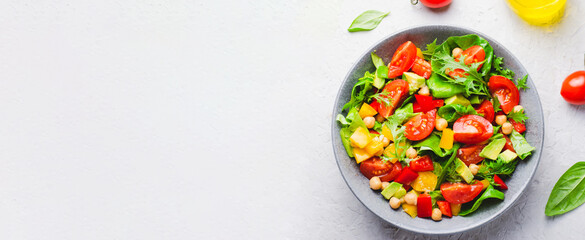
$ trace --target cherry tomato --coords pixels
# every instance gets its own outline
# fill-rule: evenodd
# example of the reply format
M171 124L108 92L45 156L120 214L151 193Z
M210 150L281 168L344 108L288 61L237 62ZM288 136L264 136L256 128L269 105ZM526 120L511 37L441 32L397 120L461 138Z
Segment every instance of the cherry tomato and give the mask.
M490 78L488 83L488 87L490 91L499 101L501 105L501 109L507 114L517 105L519 104L520 97L518 88L516 86L512 81L505 77L496 75Z
M495 117L495 114L493 105L490 101L486 100L484 100L476 109L477 112L481 114L483 114L484 118L490 122L493 122Z
M504 182L498 175L494 175L494 179L493 177L495 183L499 185L499 188L503 190L507 190L508 188L508 187Z
M519 133L524 133L526 131L526 127L525 124L518 122L514 121L513 119L509 119L509 121L512 125L515 130Z
M420 0L421 3L425 6L431 8L440 8L448 5L453 1L451 0Z
M475 45L471 47L462 52L462 56L463 54L465 56L464 60L464 64L469 65L473 63L481 62L485 60L485 53L484 49L480 46L479 45ZM483 64L479 64L478 70L480 69Z
M479 182L475 184L455 183L443 183L440 187L441 192L446 201L450 203L457 204L461 204L466 203L471 201L480 194L483 188L483 183Z
M398 47L398 48L394 54L391 61L388 66L389 70L388 74L388 78L394 78L402 75L406 71L407 71L412 67L417 56L417 49L415 45L411 41L407 41Z
M409 87L408 82L398 79L400 80L394 80L389 83L384 87L381 95L389 101L389 105L382 103L377 102L372 104L373 106L377 106L376 110L385 118L386 118L393 114L396 107L398 107L407 96L409 93Z
M452 217L452 212L451 207L449 203L450 202L444 201L438 201L436 202L443 215L450 217Z
M400 162L394 164L388 161L384 161L379 158L375 157L364 161L360 164L360 170L363 175L369 179L375 176L379 177L381 181L385 182L386 181L391 181L395 179L399 175L402 170L402 166Z
M585 71L576 71L568 76L564 81L562 85L561 94L564 99L569 103L577 105L581 105L585 104Z
M436 113L438 110L434 109L423 114L420 114L410 119L404 126L406 127L404 135L408 139L414 141L422 140L423 139L430 135L435 127Z
M504 151L507 150L509 150L515 153L516 153L513 147L513 145L510 139L504 134L503 135L506 140L506 143L504 147Z
M462 161L468 166L471 164L476 164L482 161L484 158L479 156L480 152L482 151L485 146L483 145L472 145L470 146L462 147L458 149L457 155L457 159L458 158Z
M432 171L434 170L433 162L430 157L431 156L426 155L421 157L420 157L410 162L410 169L417 172Z
M421 76L425 78L425 79L429 79L431 75L432 70L431 65L430 63L419 57L417 57L412 67L412 71Z
M464 77L470 74L464 73L466 72L462 69L456 69L452 71L446 71L447 74L451 77L455 79L455 78L460 77Z
M454 136L455 141L467 144L476 144L484 141L490 138L493 134L493 127L491 123L483 117L475 115L466 115L456 120L453 126Z

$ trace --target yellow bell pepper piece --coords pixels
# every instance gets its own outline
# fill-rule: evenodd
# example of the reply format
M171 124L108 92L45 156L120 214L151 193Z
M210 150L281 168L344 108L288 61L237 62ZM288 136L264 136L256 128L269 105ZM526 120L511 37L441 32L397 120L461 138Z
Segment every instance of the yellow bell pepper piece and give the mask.
M365 148L365 149L367 152L369 154L373 156L374 155L384 148L383 145L383 141L378 137L376 137L372 139L372 140Z
M387 127L385 126L387 125L383 125L381 134L383 135L391 141L393 141L393 138L391 130Z
M424 57L420 48L417 48L417 56L424 59Z
M366 117L370 117L376 115L377 113L377 111L372 107L368 104L364 102L360 109L358 113L362 119Z
M454 134L453 130L449 128L445 128L443 131L441 139L439 145L439 147L449 150L450 149L453 147L454 135Z
M487 188L490 184L490 182L486 179L484 179L480 181L483 185L482 191L483 190L487 189Z
M426 172L421 172L417 173L419 174L417 178L412 182L411 186L412 186L414 190L421 192L431 191L435 189L437 182L437 178L438 178L433 172L429 171L424 171Z
M359 148L363 148L368 144L369 144L372 139L368 130L362 127L358 127L355 132L354 132L350 138L350 142L352 146Z
M402 207L404 211L405 212L413 218L417 217L417 207L416 205L412 205L404 203L402 206Z
M402 147L401 149L399 146L398 151L396 151L396 147L395 143L392 143L387 146L384 151L384 154L390 157L390 162L394 163L398 161L397 154L395 153L398 152L398 155L401 155L404 150L405 152L404 145L405 147L405 143L403 142L398 143L400 144L398 145Z
M461 204L456 204L450 203L450 205L453 216L458 216L460 212L461 208Z
M365 150L360 148L353 148L353 151L357 164L361 163L363 161L368 159L372 157L372 155L368 154L369 153Z

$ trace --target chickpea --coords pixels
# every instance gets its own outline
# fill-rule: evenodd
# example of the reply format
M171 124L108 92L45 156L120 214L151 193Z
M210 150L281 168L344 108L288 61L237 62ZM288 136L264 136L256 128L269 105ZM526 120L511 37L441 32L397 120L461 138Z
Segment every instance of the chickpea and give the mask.
M409 147L406 151L406 156L411 159L413 159L417 157L417 153L416 149L412 148L414 147Z
M367 128L373 128L375 124L375 120L376 121L374 117L368 116L370 117L365 117L363 120Z
M431 218L435 221L441 221L442 219L442 213L440 209L436 208L435 207L432 211L432 215Z
M476 175L479 169L479 166L475 164L470 164L469 167L469 169L473 175Z
M436 119L436 128L438 131L442 131L448 126L448 122L443 118L440 118Z
M459 58L461 55L463 51L462 49L457 47L456 49L455 47L452 51L452 54L454 58Z
M387 137L383 136L382 143L383 141L383 146L386 147L390 144L390 141Z
M506 115L497 115L495 118L496 123L499 125L503 125L507 120L507 119Z
M388 182L382 182L381 185L381 190L383 190L389 186L391 184Z
M524 110L523 106L519 105L516 105L515 107L514 105L513 112L520 112Z
M404 197L405 202L408 204L413 205L417 205L417 198L418 198L417 194L413 192L408 192Z
M511 123L510 122L506 122L502 125L501 129L503 134L508 135L512 133L513 127Z
M428 87L426 85L422 87L421 88L418 93L421 95L425 96L429 96L430 95L430 91Z
M379 114L375 115L375 117L376 121L380 122L384 122L386 119L380 114Z
M401 205L401 201L397 198L396 197L392 197L389 201L389 205L394 209L398 209L400 206Z
M370 184L370 188L374 190L380 190L382 186L382 183L379 177L372 177L369 182Z

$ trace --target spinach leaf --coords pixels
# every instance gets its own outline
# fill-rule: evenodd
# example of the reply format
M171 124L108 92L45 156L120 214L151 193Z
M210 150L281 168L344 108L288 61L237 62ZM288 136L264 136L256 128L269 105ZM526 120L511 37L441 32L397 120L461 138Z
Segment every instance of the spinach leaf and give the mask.
M386 17L390 12L385 13L380 11L374 10L367 10L354 19L354 20L348 29L349 32L366 31L368 31L374 29L378 26L382 19Z
M472 208L466 210L459 213L459 215L464 216L469 214L477 210L484 200L490 198L494 198L502 200L504 199L504 193L500 191L495 189L492 185L489 185L485 191L481 196L473 205Z
M443 76L433 72L430 78L425 82L431 91L433 96L437 98L448 98L458 94L465 93L465 87L461 85L448 82Z
M565 213L570 211L585 203L585 162L577 162L564 173L553 187L545 208L545 214L548 216L553 216Z
M517 131L513 130L509 137L511 142L512 142L513 147L517 154L521 159L525 159L527 156L531 155L531 150L532 152L535 148L528 144L528 143L524 137L519 133Z
M367 97L368 92L372 89L374 81L375 75L366 71L364 75L364 77L360 78L357 83L353 86L351 96L351 98L349 102L345 104L342 110L344 110L348 108L355 108L360 106L364 101Z
M372 61L375 67L378 68L381 66L385 66L385 64L382 58L381 58L374 52L372 52L371 55Z
M466 106L459 104L449 104L444 106L443 106L438 110L437 114L449 122L453 122L461 117L465 115L479 115L474 108L470 105Z
M437 134L433 133L423 141L417 143L412 147L419 147L421 151L428 150L429 150L433 151L436 155L440 157L444 157L452 153L453 148L449 150L443 150L445 149L439 147L440 139L440 138Z

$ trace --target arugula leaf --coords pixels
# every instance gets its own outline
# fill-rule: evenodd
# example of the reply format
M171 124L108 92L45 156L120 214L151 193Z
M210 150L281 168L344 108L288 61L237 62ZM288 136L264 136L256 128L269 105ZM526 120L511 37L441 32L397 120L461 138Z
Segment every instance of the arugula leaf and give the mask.
M494 113L495 111L496 113L503 110L500 108L501 104L499 101L500 100L496 97L494 97L493 99L492 97L493 101Z
M351 32L364 31L368 31L374 29L378 26L382 19L386 17L390 12L385 13L380 11L374 10L367 10L354 19L351 25L349 26L348 31Z
M500 191L495 189L492 185L489 185L485 191L477 201L473 204L472 208L466 210L459 213L459 215L464 216L465 216L477 210L484 200L489 198L493 198L503 200L505 196L504 197L504 193Z
M381 66L385 66L385 64L382 58L379 57L375 52L375 51L371 53L371 55L372 61L375 67L378 68Z
M431 43L426 45L426 50L422 52L424 59L427 61L431 60L432 56L438 47L436 43L437 41L437 39L436 39Z
M562 175L554 186L548 199L545 209L545 214L548 216L553 216L563 214L572 210L585 203L585 162L577 162L572 166Z
M526 120L530 119L525 115L524 111L520 111L516 112L512 111L508 113L507 118L510 119L514 120L516 122L521 123L523 124Z
M528 74L527 76L526 74L523 78L519 79L518 79L516 84L518 88L519 89L523 90L528 89L529 89L529 88L526 83L527 81Z
M514 171L518 162L519 161L512 161L507 163L499 158L494 161L485 159L480 167L476 176L481 178L488 179L493 179L493 175L511 175Z
M443 52L436 52L433 56L432 62L438 64L438 67L433 68L433 71L437 72L440 75L444 76L447 81L453 83L465 86L466 94L469 95L475 94L478 95L489 95L489 92L487 88L487 83L483 79L482 75L476 71L479 65L485 62L474 63L469 66L464 63L464 58L463 54L457 62L449 53ZM451 71L455 69L461 69L465 72L465 76L453 78L445 74L446 71Z
M350 101L343 106L342 111L346 109L351 108L359 107L363 102L365 100L369 90L371 90L373 86L375 75L366 71L364 75L364 77L360 78L357 83L353 86Z
M449 159L443 166L442 172L441 173L438 178L437 185L435 188L435 189L439 189L440 185L440 184L444 182L447 175L451 170L453 163L456 158L458 149L459 149L459 145L454 145L452 149L453 149L453 153L451 157Z
M517 154L521 159L525 159L527 156L531 155L531 150L532 152L535 148L528 144L528 143L524 137L519 133L515 130L513 130L509 137L512 143L513 147Z
M465 115L479 115L475 109L470 105L466 106L459 104L449 104L444 106L443 106L438 110L437 114L449 122L453 122L461 117Z
M513 78L515 74L512 70L505 68L504 69L501 65L503 64L503 57L495 57L493 61L493 67L497 73L496 74L492 73L492 75L501 75L507 78L512 79L514 79Z

